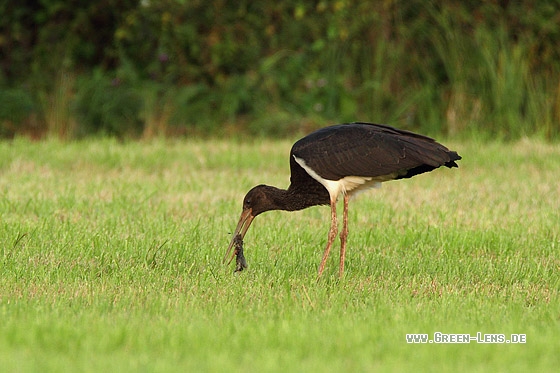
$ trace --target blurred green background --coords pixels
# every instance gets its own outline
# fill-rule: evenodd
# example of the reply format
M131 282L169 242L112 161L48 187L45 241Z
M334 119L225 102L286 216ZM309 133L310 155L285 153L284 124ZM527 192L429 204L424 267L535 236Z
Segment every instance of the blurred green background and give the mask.
M88 136L113 136L126 139L171 136L288 136L334 123L360 120L384 123L433 135L512 140L527 136L554 140L560 138L560 4L559 0L479 1L393 1L339 0L335 1L271 0L252 1L198 0L7 1L0 2L0 138L20 137L73 139Z

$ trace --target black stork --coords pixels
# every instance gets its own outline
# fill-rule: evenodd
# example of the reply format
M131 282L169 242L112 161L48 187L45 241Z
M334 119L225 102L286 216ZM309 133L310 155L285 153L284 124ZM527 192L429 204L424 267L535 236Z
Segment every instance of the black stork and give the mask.
M352 123L331 126L317 130L297 141L291 149L290 156L291 183L287 190L265 185L254 186L244 197L242 213L224 258L229 263L237 254L239 271L246 267L242 251L242 241L254 218L264 212L271 210L295 211L318 205L331 205L331 224L326 248L318 270L318 277L322 274L334 240L338 233L338 226L336 208L338 197L343 195L343 222L340 237L341 242L339 276L343 276L348 226L348 204L350 196L369 188L379 187L382 182L412 177L445 166L449 168L458 167L456 161L462 159L459 155L429 137L383 125L367 123ZM229 255L235 245L235 250Z

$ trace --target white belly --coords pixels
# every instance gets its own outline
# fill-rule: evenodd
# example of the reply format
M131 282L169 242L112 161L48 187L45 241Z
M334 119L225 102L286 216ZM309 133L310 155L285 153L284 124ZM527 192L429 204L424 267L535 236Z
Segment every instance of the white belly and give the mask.
M398 175L396 174L386 175L378 177L356 176L347 176L337 180L331 180L323 178L307 165L303 159L294 156L295 161L313 178L323 185L328 191L330 195L331 201L336 201L340 194L345 194L354 195L360 192L368 189L381 187L382 182L394 179Z

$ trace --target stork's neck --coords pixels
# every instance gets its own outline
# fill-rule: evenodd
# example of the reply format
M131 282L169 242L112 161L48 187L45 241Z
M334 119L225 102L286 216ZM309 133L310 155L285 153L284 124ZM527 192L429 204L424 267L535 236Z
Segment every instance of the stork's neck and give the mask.
M312 206L321 205L328 205L330 201L329 195L326 189L321 185L317 187L314 186L298 187L291 184L287 190L273 187L270 187L270 191L269 196L271 204L275 207L276 210L293 211L301 210Z

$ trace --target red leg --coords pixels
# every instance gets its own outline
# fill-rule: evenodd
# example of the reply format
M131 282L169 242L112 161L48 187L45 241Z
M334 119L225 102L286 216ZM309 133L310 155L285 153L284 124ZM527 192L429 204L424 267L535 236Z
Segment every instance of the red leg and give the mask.
M319 267L318 274L318 278L320 278L324 269L327 259L329 255L332 244L338 232L338 227L336 211L336 200L331 202L331 225L328 236L328 240L326 248L321 262Z
M344 193L343 223L343 226L340 235L341 246L340 253L339 278L343 277L344 269L345 255L347 238L348 234L348 213L349 195Z

